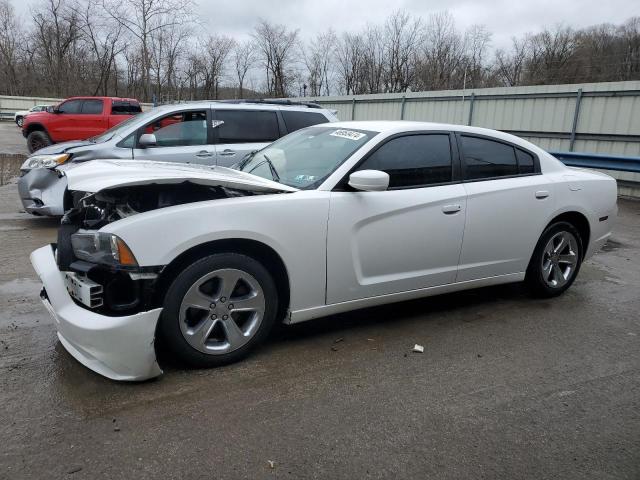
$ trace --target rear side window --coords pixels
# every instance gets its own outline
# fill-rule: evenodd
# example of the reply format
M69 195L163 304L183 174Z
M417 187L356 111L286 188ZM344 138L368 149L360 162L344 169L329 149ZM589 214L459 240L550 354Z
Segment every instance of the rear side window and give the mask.
M111 113L114 115L133 115L142 112L140 105L138 103L118 100L120 101L113 101Z
M328 119L322 114L317 112L293 111L282 110L281 112L287 129L289 133L309 126L328 122Z
M70 100L60 104L58 108L58 112L64 114L75 114L80 113L81 108L82 104L82 100Z
M218 140L219 144L236 143L271 142L279 138L279 130L276 113L272 111L255 111L233 110L216 110L216 120L224 122L217 126Z
M535 173L535 164L533 155L517 148L516 149L516 154L519 167L519 172L522 174L528 174Z
M464 134L461 138L466 172L465 177L470 180L508 176L518 175L518 166L516 158L515 149L509 145L483 138L464 136Z
M84 100L82 105L81 114L101 114L103 109L103 100L93 99L91 100Z
M359 166L357 170L381 170L389 174L390 178L389 188L400 188L419 187L450 182L452 178L452 165L450 140L448 134L422 134L399 137L392 139L380 147Z

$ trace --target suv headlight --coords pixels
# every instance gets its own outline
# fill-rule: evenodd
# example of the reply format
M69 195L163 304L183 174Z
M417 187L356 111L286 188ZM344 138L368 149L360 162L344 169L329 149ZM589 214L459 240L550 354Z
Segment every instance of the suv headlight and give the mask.
M66 162L70 158L71 154L54 154L50 155L34 155L26 159L21 168L23 170L27 169L42 168L52 168L62 164Z
M134 267L138 265L134 256L129 248L124 241L115 235L109 233L99 232L83 232L71 235L71 242L74 253L76 257L89 262L112 266L125 266Z

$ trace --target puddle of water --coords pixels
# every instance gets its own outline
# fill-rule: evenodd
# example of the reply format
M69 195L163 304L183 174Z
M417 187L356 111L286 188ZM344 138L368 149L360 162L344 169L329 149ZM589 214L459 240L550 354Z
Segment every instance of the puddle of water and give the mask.
M611 239L609 239L602 248L601 250L606 252L613 251L620 249L625 247L625 245L615 240Z
M26 227L13 226L5 225L0 225L0 231L17 231L26 230Z
M0 213L0 220L21 220L34 218L33 216L25 212L17 212L15 213Z

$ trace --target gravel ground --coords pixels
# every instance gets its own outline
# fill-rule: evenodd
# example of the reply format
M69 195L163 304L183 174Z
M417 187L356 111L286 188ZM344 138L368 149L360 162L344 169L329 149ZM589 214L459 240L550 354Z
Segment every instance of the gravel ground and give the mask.
M55 239L56 220L31 217L21 212L14 184L0 189L0 479L108 478L165 479L355 478L520 479L639 479L640 471L640 201L621 201L619 222L609 246L585 264L575 285L562 298L534 301L518 285L478 290L350 313L282 329L260 351L242 363L213 370L185 370L169 367L158 380L137 384L115 383L92 373L71 358L57 340L53 323L38 299L39 284L27 258L30 251ZM424 354L410 353L415 342L425 346Z

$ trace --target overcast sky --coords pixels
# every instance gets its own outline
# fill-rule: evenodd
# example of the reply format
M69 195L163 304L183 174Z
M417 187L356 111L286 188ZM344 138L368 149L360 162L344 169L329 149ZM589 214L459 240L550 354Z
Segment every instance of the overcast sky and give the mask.
M368 23L380 23L396 9L403 9L412 14L426 17L431 13L447 10L453 15L460 30L474 24L485 24L493 34L493 46L508 46L512 36L541 30L544 26L559 23L580 27L605 22L620 23L632 16L640 16L640 0L422 0L248 0L222 1L200 0L202 16L214 30L236 37L250 31L258 17L299 29L302 36L307 38L330 27L338 32L359 30Z
M212 32L225 34L238 38L246 37L260 16L272 22L283 23L293 29L299 29L302 38L308 38L331 27L338 33L345 31L357 31L369 23L380 23L395 10L403 9L412 14L426 17L431 13L447 10L452 14L461 30L473 24L485 24L493 35L493 47L509 46L511 36L542 30L544 26L562 23L575 27L581 27L604 22L620 23L632 16L640 16L640 0L423 0L216 0L196 0L199 5L197 15L208 25ZM28 17L30 6L39 0L11 0L18 12Z

